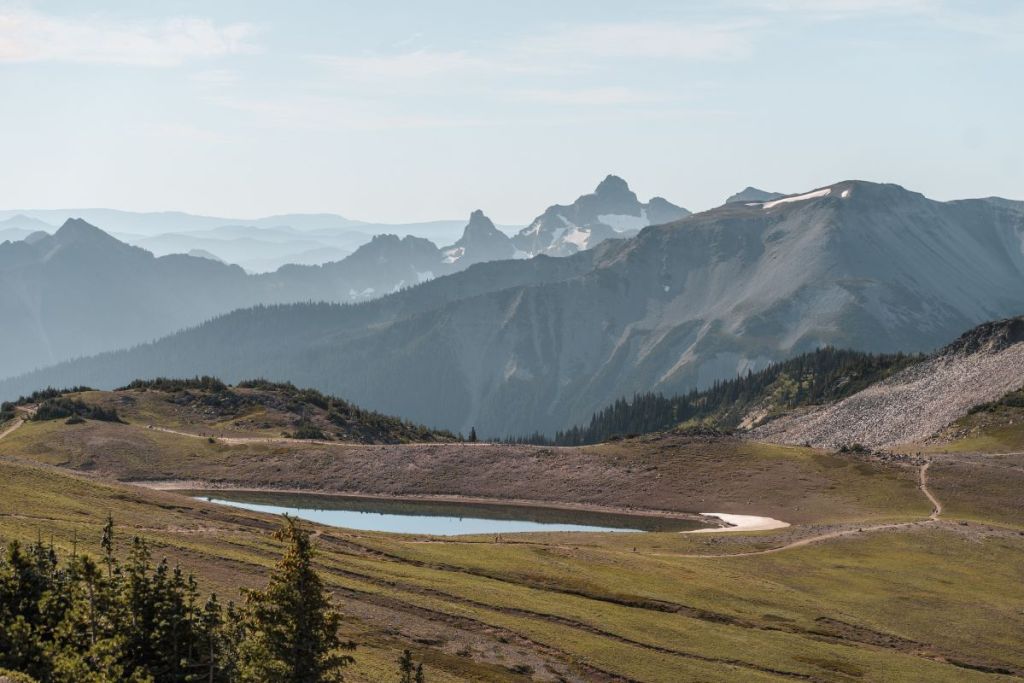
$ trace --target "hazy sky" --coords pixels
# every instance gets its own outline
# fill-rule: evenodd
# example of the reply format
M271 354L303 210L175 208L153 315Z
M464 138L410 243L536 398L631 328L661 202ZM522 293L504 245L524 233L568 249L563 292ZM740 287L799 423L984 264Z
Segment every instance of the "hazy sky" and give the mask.
M525 223L551 203L571 201L611 172L624 176L643 199L658 194L694 210L709 208L748 184L790 193L852 177L898 183L940 199L993 194L1024 199L1024 1L903 0L533 1L368 2L324 1L0 2L0 208L112 207L136 210L172 209L244 217L291 211L329 211L364 220L404 221L460 217L479 207L498 222Z

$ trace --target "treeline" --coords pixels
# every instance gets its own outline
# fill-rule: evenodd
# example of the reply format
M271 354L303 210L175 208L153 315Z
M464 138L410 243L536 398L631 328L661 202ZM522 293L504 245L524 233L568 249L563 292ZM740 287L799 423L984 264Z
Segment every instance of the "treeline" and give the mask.
M16 407L39 404L36 413L29 419L41 421L67 418L70 423L80 422L87 419L115 422L122 422L115 409L106 409L100 406L89 405L78 399L66 398L66 394L93 391L88 387L81 386L64 389L49 388L37 391L29 395L20 397L17 401L0 403L0 424L16 417Z
M66 419L69 424L79 423L86 419L123 423L115 408L106 408L96 405L88 404L79 399L74 399L64 396L44 400L38 407L31 420L36 421L45 421L59 419Z
M875 354L825 347L729 380L717 381L709 388L671 397L650 393L636 394L629 400L622 398L592 416L589 424L558 432L553 440L539 434L510 438L515 442L542 445L579 445L597 443L613 438L673 429L683 426L705 426L723 430L734 430L755 408L763 411L762 421L770 419L785 411L802 406L822 404L843 399L921 360L924 356L915 354Z
M289 402L288 409L295 414L305 415L308 405L325 411L327 421L343 433L360 440L370 442L384 441L401 442L452 441L459 438L450 431L433 429L410 421L362 408L346 400L308 388L300 389L289 383L272 382L264 379L256 379L239 382L239 388L274 392L287 398ZM305 419L298 426L292 437L317 439L326 437L322 429Z
M149 380L136 380L118 390L158 391L176 395L175 402L187 401L191 392L198 392L193 398L195 402L222 410L225 414L239 413L248 406L259 404L271 407L280 407L296 415L295 429L287 435L299 439L328 439L332 433L365 442L392 442L455 441L460 437L446 430L437 430L399 418L363 408L341 398L325 394L315 389L299 388L289 382L275 382L264 379L245 380L232 387L215 377L199 376L187 379L167 378L162 377ZM243 396L233 389L251 390L273 394L272 400L265 400L258 395ZM315 420L314 409L324 412L322 421Z
M125 386L118 388L117 391L136 390L142 391L151 390L169 393L175 393L188 390L219 392L228 390L229 386L218 378L204 375L184 379L160 377L148 380L137 379Z
M275 536L287 545L264 590L243 590L244 603L222 605L214 594L201 601L196 580L164 560L154 566L149 549L141 538L133 538L125 560L116 557L113 521L108 518L100 544L105 554L99 560L75 553L61 562L54 548L39 541L28 548L11 541L0 561L0 668L23 673L42 683L123 682L183 683L191 681L257 683L272 681L307 683L342 680L342 670L354 661L350 653L356 646L338 636L340 618L312 564L313 549L308 534L289 517ZM424 681L422 665L415 668L407 650L399 661L398 680Z

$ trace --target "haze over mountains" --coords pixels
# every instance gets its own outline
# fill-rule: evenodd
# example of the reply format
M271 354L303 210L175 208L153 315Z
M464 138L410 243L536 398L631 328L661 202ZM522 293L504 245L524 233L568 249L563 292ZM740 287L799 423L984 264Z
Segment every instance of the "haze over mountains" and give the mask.
M285 214L252 219L206 216L177 212L153 212L147 213L88 208L82 209L26 210L0 210L0 242L19 240L36 231L52 233L69 219L78 218L98 227L124 242L142 247L158 256L187 253L199 248L228 263L236 264L253 273L271 272L286 264L316 265L344 258L376 234L391 233L401 236L412 235L445 243L460 237L465 223L459 220L444 220L404 224L375 223L350 219L334 214Z
M550 432L584 420L613 398L639 391L680 392L827 344L871 351L931 351L979 322L1024 313L1024 213L1012 202L989 199L936 202L895 185L845 181L793 196L735 203L644 230L633 239L607 241L570 257L487 262L357 307L303 304L241 310L139 348L76 361L0 383L0 395L6 397L50 384L110 387L142 376L215 374L229 381L262 374L346 396L362 405L439 427L498 435L538 430ZM310 292L321 284L313 275L343 263L314 269L295 268ZM434 253L414 241L402 247L429 261ZM280 274L272 291L282 292Z
M370 237L347 226L373 227L331 215L291 215L258 219L257 225L219 224L223 219L183 214L136 214L105 210L85 210L86 216L110 221L118 228L149 234L176 225L186 230L132 239L145 250L125 244L81 218L70 219L52 235L38 229L43 219L18 213L7 219L12 242L0 243L0 286L9 294L0 301L0 313L12 331L0 340L0 378L74 357L135 345L199 323L215 315L255 304L312 301L351 302L368 300L486 261L533 256L517 250L511 239L478 210L460 228L460 238L441 248L428 239L411 235L383 234ZM618 195L587 195L576 202L597 198L603 207L617 216L640 211L636 198L621 179L609 177L600 186L619 189ZM295 257L294 249L309 249L310 258L297 260L268 273L250 274L231 262L229 248L272 261ZM445 222L422 224L444 236ZM63 213L59 211L34 212L49 220ZM285 221L302 227L276 225Z

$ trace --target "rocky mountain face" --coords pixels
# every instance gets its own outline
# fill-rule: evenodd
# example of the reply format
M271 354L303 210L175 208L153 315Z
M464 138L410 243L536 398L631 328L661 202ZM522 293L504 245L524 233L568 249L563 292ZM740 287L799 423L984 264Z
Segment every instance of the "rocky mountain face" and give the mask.
M509 259L515 256L516 250L510 238L504 233L497 229L491 220L484 215L482 211L476 210L471 215L462 237L452 245L442 249L443 261L447 264L463 267L482 262Z
M858 444L872 448L887 448L902 444L922 442L965 415L974 406L999 399L1007 393L1024 387L1024 316L981 325L970 331L923 362L835 404L819 408L808 413L782 418L754 430L752 435L756 438L791 444L809 443L817 447L836 448Z
M553 205L512 238L515 247L526 255L544 254L555 256L563 256L591 248L609 238L634 236L639 230L649 225L669 222L688 216L689 212L657 196L647 204L642 204L623 179L610 174L597 187L594 193L582 196L570 205Z
M758 202L735 203L642 231L634 240L611 240L570 257L489 262L386 298L351 307L297 305L240 311L136 350L77 361L0 384L2 397L52 384L116 385L140 376L216 374L230 381L258 374L349 396L363 405L435 426L495 435L557 429L581 422L612 399L639 391L684 392L827 344L870 351L924 351L937 348L978 322L1020 314L1024 308L1024 215L986 200L937 202L895 186L849 180L802 194Z
M766 202L786 196L784 193L770 192L749 186L743 190L726 198L726 204L741 202Z
M124 243L83 220L70 218L56 233L38 232L0 244L0 316L5 322L6 334L0 336L0 377L11 376L74 357L134 346L242 307L309 301L352 303L380 297L443 275L458 272L476 263L513 256L511 240L480 212L474 212L460 240L443 251L426 239L409 236L378 235L341 260L319 266L287 265L272 273L249 275L240 267L223 263L219 255L203 249L157 257L145 250Z

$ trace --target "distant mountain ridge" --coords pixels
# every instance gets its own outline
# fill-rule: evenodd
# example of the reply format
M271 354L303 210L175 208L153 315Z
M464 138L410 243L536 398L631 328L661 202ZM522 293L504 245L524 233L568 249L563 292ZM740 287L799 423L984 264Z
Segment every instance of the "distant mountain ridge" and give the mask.
M642 204L623 179L610 174L600 183L592 194L580 196L573 204L551 206L514 237L513 244L522 252L529 255L543 254L555 256L563 256L591 248L609 238L634 236L640 229L649 225L671 222L687 216L690 212L657 196L647 204Z
M680 393L826 345L876 352L932 350L979 322L1022 313L1024 306L1024 214L988 200L934 201L895 185L847 181L764 202L735 203L644 230L633 240L612 240L565 258L490 262L360 306L292 305L239 311L138 349L77 361L0 383L0 395L8 396L50 384L112 386L138 376L216 374L231 381L259 373L351 397L362 405L439 427L497 435L557 430L583 421L615 397L646 391Z
M431 279L455 273L482 262L531 256L517 251L512 240L479 210L473 212L457 240L444 248L427 239L410 235L380 234L361 242L351 253L319 246L305 237L319 234L341 218L328 215L301 215L304 228L221 225L203 232L203 240L172 233L141 239L137 243L173 253L158 257L118 240L81 218L69 219L55 234L18 232L20 240L0 244L0 283L9 295L0 304L0 313L11 326L12 333L0 338L0 378L76 357L134 345L157 338L238 308L256 305L313 301L348 303L378 298ZM231 265L230 247L244 241L262 244L269 256L282 244L307 245L312 263L293 263L253 276ZM68 248L71 241L88 238L91 248L80 250ZM157 214L159 220L177 220L181 214ZM286 216L261 219L265 224L297 217ZM37 219L21 216L18 223L32 226ZM174 252L174 246L195 245L180 253ZM203 221L218 221L208 217L197 217Z

